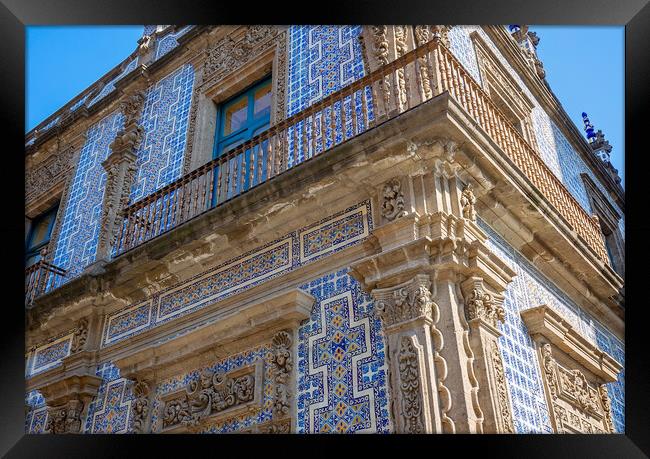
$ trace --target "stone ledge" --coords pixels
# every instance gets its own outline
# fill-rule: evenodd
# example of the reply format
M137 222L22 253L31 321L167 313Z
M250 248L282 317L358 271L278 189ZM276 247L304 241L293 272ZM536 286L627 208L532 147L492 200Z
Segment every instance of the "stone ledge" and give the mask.
M600 350L586 339L567 321L547 305L543 305L520 312L521 316L532 338L542 336L571 357L577 362L607 383L616 381L618 374L622 370L622 366L608 354Z

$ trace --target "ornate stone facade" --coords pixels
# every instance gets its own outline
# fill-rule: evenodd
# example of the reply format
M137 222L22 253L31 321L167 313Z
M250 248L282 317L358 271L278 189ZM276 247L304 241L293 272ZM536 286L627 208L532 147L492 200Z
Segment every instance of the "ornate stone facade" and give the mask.
M509 157L506 147L520 141L540 154L532 175L547 165L559 193L564 185L586 211L604 213L610 228L623 223L622 194L584 153L594 153L564 127L568 118L551 101L539 64L502 26L377 25L373 26L148 26L131 57L61 112L86 111L77 121L58 113L28 136L27 207L38 209L49 190L58 188L62 198L53 241L53 263L69 271L65 284L38 298L28 313L26 365L26 431L37 433L446 433L624 432L623 311L613 298L623 285L620 277L565 224L561 200L542 194L526 174L531 166ZM259 145L245 144L241 155L215 166L211 162L218 106L271 72L270 128ZM114 246L125 228L123 209L150 200L137 226L141 243L118 255ZM498 113L519 132L480 122ZM213 199L223 185L240 191L222 201ZM180 212L196 212L180 226L175 223ZM196 201L202 195L206 211L196 211ZM518 34L535 46L537 36ZM55 125L61 138L47 137ZM145 236L156 225L155 238Z

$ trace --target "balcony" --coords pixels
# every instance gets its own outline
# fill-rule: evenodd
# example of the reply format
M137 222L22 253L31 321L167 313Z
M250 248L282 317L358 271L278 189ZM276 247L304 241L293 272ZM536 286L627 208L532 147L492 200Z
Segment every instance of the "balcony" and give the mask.
M302 111L276 124L269 129L148 196L123 209L123 220L114 251L117 257L192 220L285 173L419 106L444 93L448 95L501 151L514 166L550 204L561 220L604 265L609 264L605 246L597 221L587 214L567 189L452 54L439 40L434 39L376 70ZM31 300L61 284L55 281L39 281L42 288L33 289ZM38 269L58 279L65 275L49 264ZM404 74L412 76L410 84L404 84Z
M48 253L46 247L40 251L40 258L37 262L26 268L25 273L25 307L31 306L36 298L60 286L65 282L66 274L66 270L56 266L47 261L48 257Z

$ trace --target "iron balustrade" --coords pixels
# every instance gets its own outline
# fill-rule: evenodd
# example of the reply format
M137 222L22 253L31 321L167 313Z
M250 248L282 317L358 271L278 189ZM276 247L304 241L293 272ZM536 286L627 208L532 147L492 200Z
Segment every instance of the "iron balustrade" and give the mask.
M519 133L480 86L446 47L437 38L422 45L372 72L296 114L274 125L267 130L144 198L126 207L123 212L124 219L116 245L116 255L121 254L218 206L304 162L313 158L446 91L468 113L514 164L555 208L568 226L591 248L603 263L609 264L603 237L597 221L586 212L530 145Z
M40 251L40 259L35 263L26 268L25 273L25 306L31 306L36 298L60 286L64 281L67 271L47 261L47 248Z

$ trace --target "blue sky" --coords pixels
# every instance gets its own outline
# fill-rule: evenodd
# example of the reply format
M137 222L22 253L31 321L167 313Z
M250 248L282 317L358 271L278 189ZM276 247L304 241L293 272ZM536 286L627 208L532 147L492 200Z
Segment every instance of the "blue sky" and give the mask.
M624 28L620 26L530 26L530 30L537 32L540 39L538 53L544 65L547 81L578 128L584 133L581 112L587 112L596 130L601 129L613 147L612 162L624 179ZM31 129L119 63L134 50L144 26L28 26L26 30L26 131Z

